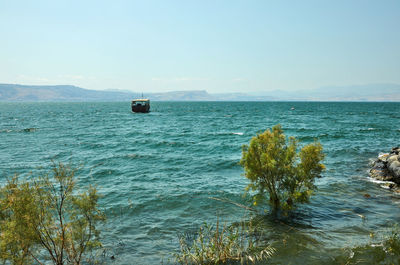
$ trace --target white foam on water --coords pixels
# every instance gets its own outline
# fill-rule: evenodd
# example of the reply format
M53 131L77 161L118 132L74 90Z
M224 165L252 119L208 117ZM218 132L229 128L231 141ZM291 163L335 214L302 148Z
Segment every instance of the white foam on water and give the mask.
M395 184L394 182L390 181L384 181L375 179L371 177L368 177L367 180L374 183L381 184Z
M234 132L231 134L238 135L243 135L243 133L241 132Z

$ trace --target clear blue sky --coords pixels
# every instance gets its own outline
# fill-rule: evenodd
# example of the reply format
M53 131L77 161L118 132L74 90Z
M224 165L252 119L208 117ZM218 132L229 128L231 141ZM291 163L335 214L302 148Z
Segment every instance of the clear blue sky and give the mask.
M199 1L185 0L177 1L159 0L125 1L25 0L0 0L0 83L41 84L71 84L90 89L120 89L146 92L203 89L211 93L224 92L256 92L280 89L284 90L311 89L332 85L349 85L379 83L400 83L400 0L369 1L365 0L266 1L205 0Z

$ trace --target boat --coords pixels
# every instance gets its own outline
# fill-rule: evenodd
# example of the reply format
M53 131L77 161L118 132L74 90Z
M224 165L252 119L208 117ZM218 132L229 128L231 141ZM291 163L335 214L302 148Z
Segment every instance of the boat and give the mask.
M131 107L133 112L148 113L150 110L150 100L148 99L134 99L133 101L132 99Z

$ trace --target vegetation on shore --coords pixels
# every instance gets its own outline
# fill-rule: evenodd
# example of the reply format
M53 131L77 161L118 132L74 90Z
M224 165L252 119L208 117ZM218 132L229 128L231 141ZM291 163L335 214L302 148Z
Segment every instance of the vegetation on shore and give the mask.
M98 200L99 196L95 187L91 186L84 192L80 193L76 192L76 184L74 178L75 171L60 163L53 164L52 177L42 175L30 181L21 181L16 177L11 178L0 190L0 260L6 263L17 264L46 264L50 261L54 264L60 265L65 264L79 264L90 259L90 252L101 246L99 239L100 231L95 227L99 222L105 220L105 215L98 209Z

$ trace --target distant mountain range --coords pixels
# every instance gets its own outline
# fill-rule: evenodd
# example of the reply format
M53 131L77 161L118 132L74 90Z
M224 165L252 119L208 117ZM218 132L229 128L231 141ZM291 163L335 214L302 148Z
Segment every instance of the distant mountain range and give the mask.
M303 90L290 92L284 91L278 91L268 92L268 96L272 94L281 100L322 101L389 101L400 102L400 84L369 84L367 85L339 86L322 87L314 90Z
M204 90L194 91L179 91L160 93L147 93L145 97L155 101L393 101L400 102L400 85L396 84L372 84L368 85L335 87L325 87L314 90L304 90L291 92L285 91L269 91L257 94L237 93L210 94ZM0 84L0 101L63 101L67 102L74 101L129 101L132 99L140 97L140 93L131 92L119 90L109 90L103 91L86 89L69 85L39 86L12 84Z

